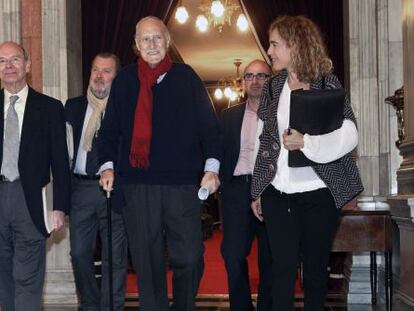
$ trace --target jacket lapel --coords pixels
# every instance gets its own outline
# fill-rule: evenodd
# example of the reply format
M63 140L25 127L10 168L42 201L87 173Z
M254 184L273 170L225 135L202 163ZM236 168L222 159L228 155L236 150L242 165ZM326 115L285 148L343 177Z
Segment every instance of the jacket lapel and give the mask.
M260 119L264 121L264 131L267 131L272 138L280 145L280 142L277 124L277 114L280 95L282 91L284 85L287 78L287 72L284 70L279 73L278 76L272 78L265 84L264 89L263 95L261 100L262 102L259 108L258 114Z
M82 100L81 105L77 105L78 109L76 112L76 116L74 119L75 124L72 124L73 128L74 150L74 155L73 167L74 167L78 151L78 149L82 146L79 146L83 127L84 120L87 108L88 103L86 97L82 97L81 102Z
M33 141L33 133L37 131L40 123L41 115L41 104L38 100L37 93L29 86L29 90L23 117L21 139L20 143L19 158L19 162L25 153L25 149L31 144L37 143Z

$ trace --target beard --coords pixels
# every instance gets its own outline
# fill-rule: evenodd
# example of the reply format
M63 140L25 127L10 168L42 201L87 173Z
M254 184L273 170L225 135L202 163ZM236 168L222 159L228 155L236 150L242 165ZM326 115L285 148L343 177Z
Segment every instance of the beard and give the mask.
M110 91L110 86L106 86L104 82L102 80L98 79L91 82L89 87L94 96L98 98L98 99L102 99L108 96Z

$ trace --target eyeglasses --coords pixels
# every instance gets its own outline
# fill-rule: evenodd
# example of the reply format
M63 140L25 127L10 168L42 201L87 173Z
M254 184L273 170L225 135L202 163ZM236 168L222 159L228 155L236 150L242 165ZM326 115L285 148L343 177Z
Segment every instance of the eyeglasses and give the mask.
M21 64L23 63L23 59L20 57L16 57L18 56L8 59L4 58L0 58L0 67L2 67L6 66L7 63L9 63L13 65Z
M258 80L265 80L270 77L270 75L265 73L259 73L255 74L251 73L246 73L244 76L244 80L247 81L252 81L255 77Z

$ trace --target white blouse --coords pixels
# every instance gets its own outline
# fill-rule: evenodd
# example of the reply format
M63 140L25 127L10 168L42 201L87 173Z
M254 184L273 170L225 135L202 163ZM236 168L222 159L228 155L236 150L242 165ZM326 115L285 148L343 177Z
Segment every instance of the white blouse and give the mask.
M281 144L280 154L277 163L277 168L275 176L271 183L275 188L285 193L297 193L315 190L327 187L310 166L306 167L293 168L288 166L288 151L283 145L283 140L282 135L285 129L289 128L290 100L291 91L286 80L282 91L280 95L277 116L279 136ZM355 124L351 121L346 119L343 123L342 127L332 132L322 135L309 135L304 132L304 146L301 150L307 158L318 163L328 163L341 157L355 148L358 143L358 133Z

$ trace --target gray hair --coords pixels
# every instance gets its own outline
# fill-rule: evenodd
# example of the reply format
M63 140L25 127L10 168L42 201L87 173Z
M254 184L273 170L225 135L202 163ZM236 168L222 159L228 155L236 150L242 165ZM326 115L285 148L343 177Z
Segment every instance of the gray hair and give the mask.
M138 21L138 22L136 25L136 29L135 36L136 38L138 34L138 30L142 23L149 20L153 20L158 22L162 27L164 31L164 34L168 42L169 42L171 37L169 31L167 27L161 19L157 17L153 16L147 16Z

